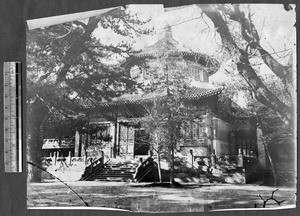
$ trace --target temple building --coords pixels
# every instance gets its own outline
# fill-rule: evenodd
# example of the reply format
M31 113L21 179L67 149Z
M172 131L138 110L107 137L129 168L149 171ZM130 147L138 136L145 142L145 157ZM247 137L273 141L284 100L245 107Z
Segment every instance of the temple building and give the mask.
M209 77L217 71L219 67L219 63L210 56L200 53L193 52L178 43L173 37L171 27L167 26L164 30L158 41L152 45L145 48L140 52L132 56L122 63L122 67L130 69L131 78L137 82L146 85L153 81L152 72L161 73L165 72L168 59L179 60L175 63L185 76L184 80L188 83L183 98L185 102L197 107L198 117L189 123L185 122L182 127L188 138L181 142L176 146L176 150L183 156L189 156L193 151L193 156L197 157L208 156L213 153L218 157L229 155L237 155L240 149L241 153L246 156L257 156L256 131L255 124L252 124L248 119L242 120L231 115L224 116L219 110L220 104L218 97L224 91L222 87L212 85L209 81ZM90 109L90 123L91 128L88 134L76 134L75 151L75 156L99 157L102 150L106 159L118 157L130 159L146 156L151 148L151 142L147 131L142 122L148 115L146 108L153 105L155 100L164 100L167 95L166 89L151 91L147 91L139 90L135 93L123 95L114 99L110 102L102 102L97 104L97 109L88 103L84 105ZM148 67L145 67L141 62L148 61ZM238 106L229 108L232 110L239 110ZM241 125L246 126L241 129Z

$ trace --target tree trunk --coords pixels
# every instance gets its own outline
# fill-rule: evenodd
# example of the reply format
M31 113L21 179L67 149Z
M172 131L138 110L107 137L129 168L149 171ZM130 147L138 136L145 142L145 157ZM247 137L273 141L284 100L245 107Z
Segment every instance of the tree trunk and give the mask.
M41 167L41 149L42 141L40 137L40 131L39 129L35 127L34 129L31 129L27 136L27 151L28 149L27 157L27 161L29 161L38 166ZM29 164L27 164L27 181L32 182L41 182L41 170L36 167Z
M75 62L79 55L86 51L87 48L85 46L86 41L90 40L92 32L97 28L98 24L98 23L102 17L103 16L98 16L90 18L89 19L89 20L84 33L82 36L77 39L73 41L61 62L65 65L59 70L58 75L58 81L60 82L64 80L73 62L74 63Z
M158 170L159 182L162 183L161 167L160 153L158 151Z
M291 108L285 104L266 87L262 81L257 75L255 71L252 67L249 61L249 57L247 53L247 50L243 50L238 47L237 44L233 38L231 33L228 27L226 22L219 11L215 9L208 5L203 5L201 7L205 14L209 17L216 27L216 31L220 34L222 43L225 47L227 51L232 57L236 63L238 70L240 74L245 80L251 88L255 95L256 100L275 111L285 124L290 124L292 117L292 112ZM272 66L270 57L267 62L269 67L277 72L279 66L272 61ZM248 24L239 19L243 29L245 30L245 25ZM235 17L234 20L239 17ZM234 14L231 16L234 17Z
M256 100L275 111L279 117L283 120L284 123L289 124L292 117L292 113L290 107L289 107L281 101L268 89L257 75L253 68L250 65L250 63L247 56L243 56L245 57L241 57L241 62L238 62L237 65L239 72L249 85L252 89L255 95Z
M272 70L274 74L280 78L285 85L289 84L287 83L292 83L292 77L288 76L292 73L292 71L280 64L277 60L272 57L272 55L260 46L260 37L256 28L252 21L251 22L250 18L246 18L246 14L242 11L240 9L239 4L235 4L233 8L235 8L233 10L227 9L223 5L219 7L220 10L228 15L229 15L230 19L231 19L239 23L241 27L241 34L243 38L247 41L248 45L249 46L254 49L258 49L259 52L261 57L266 65Z
M173 135L171 135L172 139L171 137L171 168L170 183L172 185L174 185L175 182L174 177L174 146Z
M277 186L278 184L278 175L277 168L275 164L276 163L274 163L269 150L268 145L263 137L262 141L263 139L263 143L266 151L267 156L269 160L272 171L273 176L274 180L274 186Z
M48 110L38 98L32 104L27 105L27 132L26 136L27 142L27 161L31 162L37 166L42 167L41 162L43 139L41 131L42 125L48 114ZM32 182L41 182L41 170L27 163L27 181Z

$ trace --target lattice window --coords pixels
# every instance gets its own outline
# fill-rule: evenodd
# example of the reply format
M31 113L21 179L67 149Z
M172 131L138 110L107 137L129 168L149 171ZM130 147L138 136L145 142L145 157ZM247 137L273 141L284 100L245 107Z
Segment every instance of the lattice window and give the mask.
M208 75L206 71L201 68L193 66L190 66L188 70L188 76L191 78L197 80L195 81L208 82Z
M94 125L92 126L91 135L91 143L92 145L101 144L102 142L106 142L110 141L112 137L111 138L110 129L110 124L108 123L101 123L103 124Z
M205 129L204 124L202 119L197 119L195 120L187 121L182 123L181 131L183 134L183 135L185 138L186 139L196 140L203 139L204 142Z
M120 141L123 142L127 142L128 138L128 134L127 127L123 125L121 125L120 128Z
M133 127L129 127L127 128L128 132L127 135L128 133L127 139L128 137L128 142L134 142L134 128Z

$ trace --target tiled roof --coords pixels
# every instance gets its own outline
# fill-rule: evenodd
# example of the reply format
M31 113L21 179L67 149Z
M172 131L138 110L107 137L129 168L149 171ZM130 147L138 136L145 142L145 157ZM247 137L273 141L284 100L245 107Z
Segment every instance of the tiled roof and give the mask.
M157 42L152 45L145 48L140 52L133 55L120 64L124 66L126 65L130 67L141 59L150 58L159 58L167 55L180 56L186 60L194 61L207 69L209 75L211 75L217 71L219 67L219 63L213 58L205 54L197 52L194 52L182 45L173 38L171 28L166 26L163 33L161 38Z
M161 91L159 92L148 93L132 94L128 94L124 96L117 98L113 99L113 101L109 102L98 102L90 100L82 100L80 101L81 105L87 107L85 108L102 107L106 107L122 105L134 105L145 104L153 102L154 99L163 99L167 96L167 92L165 91ZM196 87L192 87L187 90L187 91L183 97L183 99L190 100L197 100L210 97L211 96L220 94L223 89L224 88L219 88L209 89Z
M224 88L209 89L194 87L193 87L189 89L184 97L184 98L189 99L197 99L206 98L215 95L220 94L223 89Z

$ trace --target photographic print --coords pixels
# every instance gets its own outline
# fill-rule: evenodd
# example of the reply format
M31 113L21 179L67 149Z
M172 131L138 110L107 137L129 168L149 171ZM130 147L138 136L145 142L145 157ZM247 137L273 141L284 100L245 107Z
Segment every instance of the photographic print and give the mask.
M196 4L177 7L165 7L161 4L136 4L100 10L27 21L26 43L27 85L26 111L27 169L27 208L65 207L74 208L102 208L138 212L201 212L238 209L262 209L295 208L296 204L296 86L296 30L294 26L296 20L295 5L268 4Z

